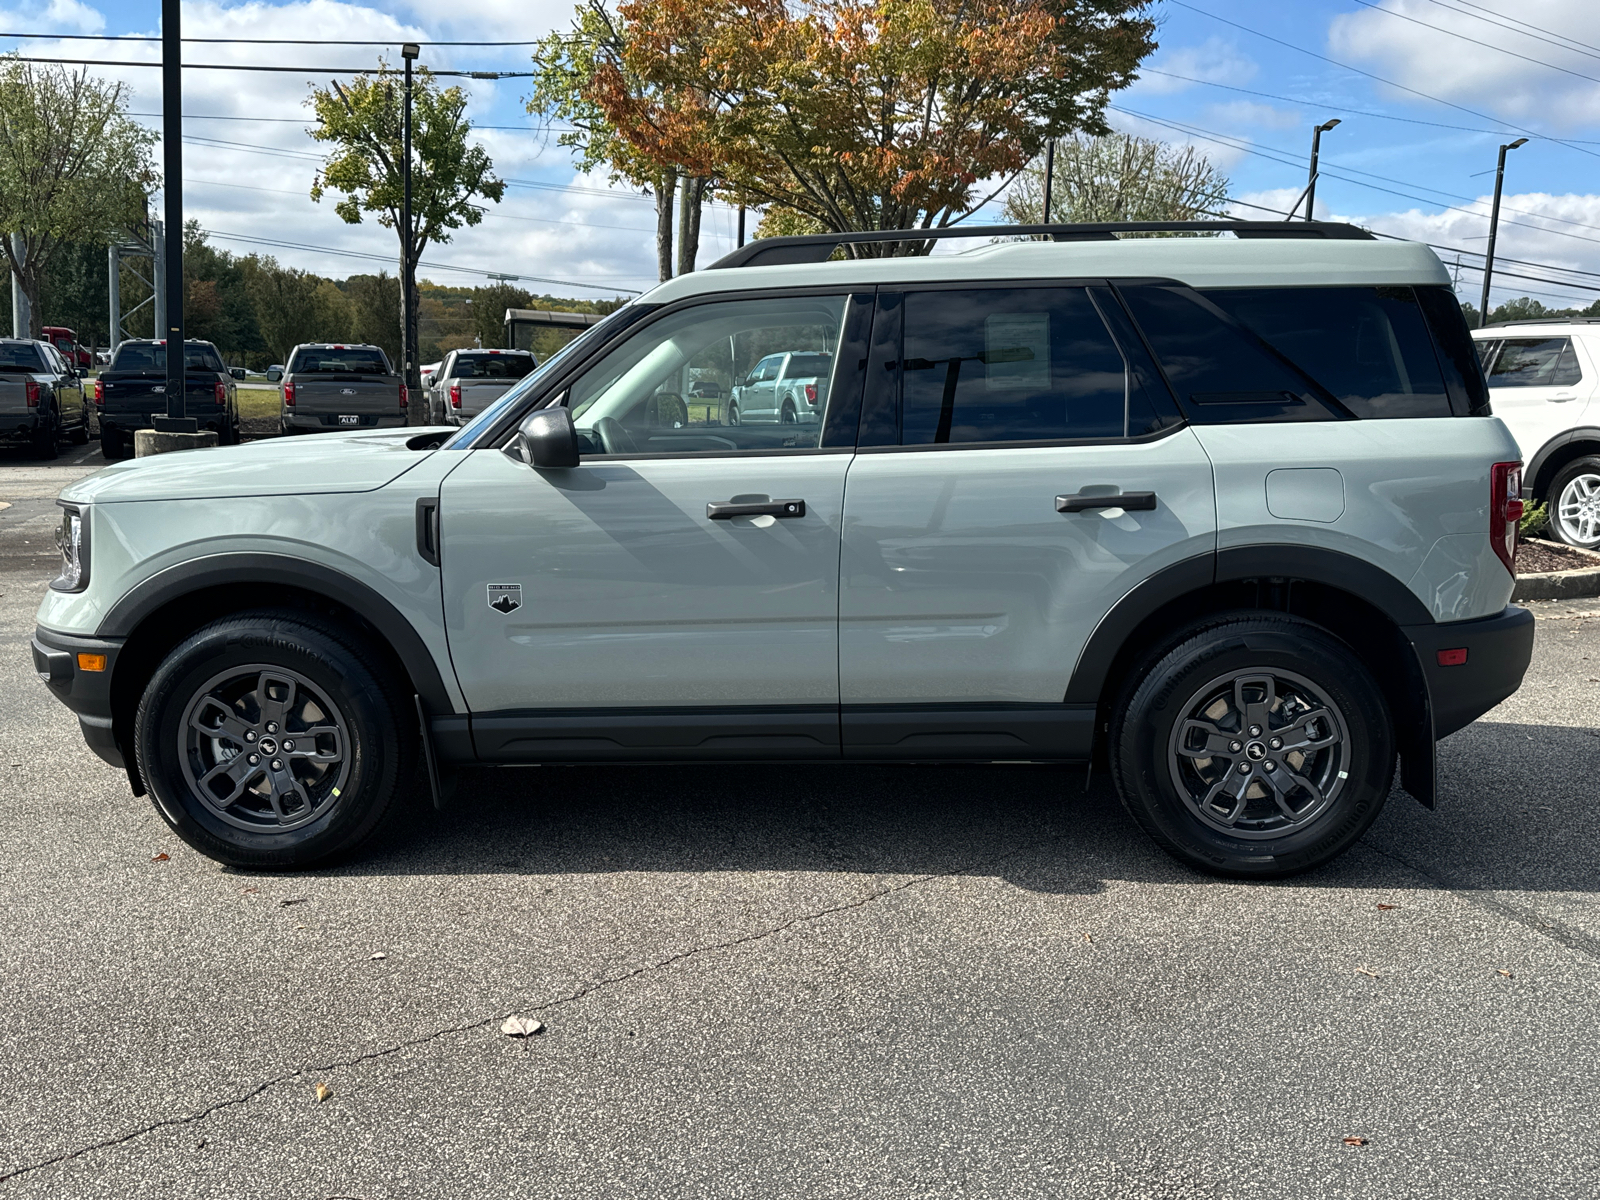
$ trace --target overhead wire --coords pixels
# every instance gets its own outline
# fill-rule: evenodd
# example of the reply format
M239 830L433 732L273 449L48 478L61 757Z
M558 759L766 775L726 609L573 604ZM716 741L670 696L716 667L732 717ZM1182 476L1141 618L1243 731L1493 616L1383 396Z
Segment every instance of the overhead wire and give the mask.
M1523 22L1507 23L1445 3L1441 0L1427 0L1448 12L1483 22L1491 26L1519 34L1569 52L1581 54L1593 58L1600 59L1600 48L1567 37L1566 43L1554 39L1565 36L1557 34L1547 37L1539 35L1550 31L1539 30L1535 33L1528 30L1537 28ZM1480 6L1470 5L1474 9ZM1481 10L1488 13L1493 10ZM1494 17L1501 16L1495 12Z
M468 40L456 41L440 41L401 37L390 40L282 39L260 38L224 38L182 37L182 43L213 44L326 45L361 46L397 46L408 44L423 46L515 47L541 44L539 40L503 41ZM0 39L82 40L157 43L164 41L160 35L67 34L34 32L0 32Z
M1451 37L1513 57L1523 61L1594 83L1600 84L1600 77L1589 75L1496 45L1382 6L1372 0L1353 0L1358 4L1369 9Z
M370 66L345 68L310 66L285 66L254 64L227 64L183 62L183 70L205 70L329 75L355 75L372 73L375 69ZM68 65L89 65L146 68L162 68L162 61L85 59L29 56L14 56L12 61ZM432 76L467 78L486 80L535 77L535 72L468 70L426 68ZM396 73L391 67L389 73Z

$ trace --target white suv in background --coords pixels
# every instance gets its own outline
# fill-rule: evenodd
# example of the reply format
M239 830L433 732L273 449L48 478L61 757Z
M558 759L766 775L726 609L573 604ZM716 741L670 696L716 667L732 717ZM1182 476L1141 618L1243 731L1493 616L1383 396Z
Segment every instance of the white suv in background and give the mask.
M1591 549L1600 548L1600 404L1594 399L1600 387L1600 320L1588 318L1510 322L1473 331L1490 389L1492 409L1516 439L1524 459L1524 497L1548 505L1551 535L1568 544Z

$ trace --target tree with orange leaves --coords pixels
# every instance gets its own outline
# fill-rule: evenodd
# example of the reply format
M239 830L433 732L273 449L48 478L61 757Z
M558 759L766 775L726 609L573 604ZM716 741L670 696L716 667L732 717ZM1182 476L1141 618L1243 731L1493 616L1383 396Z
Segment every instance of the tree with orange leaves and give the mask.
M723 192L742 203L792 210L831 231L943 227L979 206L984 181L1004 184L1038 154L1047 139L1078 131L1107 133L1103 114L1110 92L1132 83L1136 66L1155 46L1147 0L623 0L616 15L627 32L614 59L598 63L587 96L637 157L718 181ZM917 253L927 244L851 247L857 254Z

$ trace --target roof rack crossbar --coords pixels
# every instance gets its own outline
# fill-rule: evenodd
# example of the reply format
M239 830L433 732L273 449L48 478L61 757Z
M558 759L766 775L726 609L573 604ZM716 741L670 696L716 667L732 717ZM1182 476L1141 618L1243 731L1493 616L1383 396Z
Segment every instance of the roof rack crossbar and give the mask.
M1198 220L978 226L950 226L942 228L844 232L760 239L749 243L711 264L706 270L824 262L842 245L851 244L925 241L961 237L1046 237L1054 241L1113 241L1118 233L1173 232L1231 232L1239 238L1374 240L1372 233L1344 223L1231 220Z

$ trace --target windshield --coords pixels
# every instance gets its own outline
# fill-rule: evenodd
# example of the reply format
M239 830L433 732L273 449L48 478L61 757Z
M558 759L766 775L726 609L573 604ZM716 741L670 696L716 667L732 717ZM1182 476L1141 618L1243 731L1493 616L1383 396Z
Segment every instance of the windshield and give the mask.
M332 346L303 349L294 356L288 373L296 375L313 374L347 374L390 375L388 363L382 351L375 347L346 347Z
M166 343L143 342L139 343L125 343L118 347L110 367L111 372L164 375L166 371ZM185 370L204 370L220 372L225 369L215 349L210 344L185 344Z
M537 364L531 354L486 352L458 355L451 372L451 377L459 379L519 379L533 371Z
M38 372L46 369L36 348L29 343L0 344L0 370Z
M656 306L631 303L615 311L600 322L589 327L526 375L441 445L440 449L469 448L476 437L494 424L507 408L516 404L554 367L606 340L616 331L626 326Z

